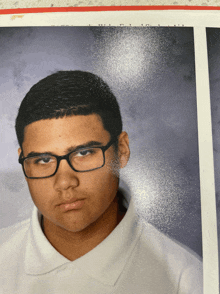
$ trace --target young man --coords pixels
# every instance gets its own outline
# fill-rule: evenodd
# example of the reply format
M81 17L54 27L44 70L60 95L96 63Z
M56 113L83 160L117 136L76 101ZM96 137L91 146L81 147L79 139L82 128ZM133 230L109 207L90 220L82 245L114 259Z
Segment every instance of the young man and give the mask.
M122 204L123 196L118 190L120 169L126 166L130 155L128 135L122 129L122 122L118 103L108 86L98 77L90 73L78 71L61 71L45 78L32 87L25 97L21 104L16 121L16 129L19 145L19 161L22 166L35 207L31 219L2 231L0 293L88 293L155 293L202 293L202 271L201 262L190 253L151 226L140 221L135 213L134 206L131 199L127 212Z

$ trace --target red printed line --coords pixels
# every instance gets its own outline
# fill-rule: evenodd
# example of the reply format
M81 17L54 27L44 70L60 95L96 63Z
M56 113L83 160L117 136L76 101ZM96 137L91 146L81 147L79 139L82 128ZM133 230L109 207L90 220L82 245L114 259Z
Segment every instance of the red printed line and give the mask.
M124 11L153 10L220 10L220 7L214 6L186 6L180 5L182 6L173 5L155 6L151 5L153 6L100 6L78 7L54 7L28 8L6 9L0 9L0 14L18 14L37 13L41 13L62 12L88 12L109 11Z

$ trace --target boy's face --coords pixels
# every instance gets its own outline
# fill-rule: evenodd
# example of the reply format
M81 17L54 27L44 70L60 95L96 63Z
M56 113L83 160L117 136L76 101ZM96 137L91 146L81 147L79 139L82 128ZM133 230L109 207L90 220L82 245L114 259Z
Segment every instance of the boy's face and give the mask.
M113 201L116 195L118 187L118 169L125 166L128 160L129 156L128 138L126 133L122 132L119 139L118 157L115 153L113 145L105 153L106 160L104 167L93 171L85 172L75 172L68 164L66 160L61 160L57 173L53 176L49 178L39 179L27 179L28 186L34 203L47 221L68 231L75 232L79 232L86 228L100 218ZM31 152L40 153L50 153L61 156L67 154L71 148L75 148L80 145L85 145L91 141L97 141L104 147L110 140L110 134L104 128L101 119L98 115L92 114L85 116L79 115L66 117L57 119L50 119L37 121L25 127L24 140L22 147L24 157L28 156Z

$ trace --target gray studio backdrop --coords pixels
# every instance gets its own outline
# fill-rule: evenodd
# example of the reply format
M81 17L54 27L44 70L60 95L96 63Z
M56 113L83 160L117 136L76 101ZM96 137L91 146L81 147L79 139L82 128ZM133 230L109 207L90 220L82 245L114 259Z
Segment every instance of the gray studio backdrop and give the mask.
M211 106L212 114L212 127L213 139L214 159L215 181L216 194L217 216L218 232L219 258L220 256L220 93L220 34L220 28L207 28L207 39L208 57L209 67L210 89ZM220 257L219 259L219 269L220 267Z
M201 255L202 242L201 237L201 227L197 123L193 32L192 28L96 27L23 27L19 28L0 28L0 52L1 60L0 64L1 82L0 88L1 118L0 188L1 194L1 227L7 227L30 216L33 207L21 168L17 161L17 150L18 146L14 129L14 123L19 105L25 94L34 83L48 75L59 70L81 70L90 71L99 75L108 83L117 97L120 105L123 118L124 128L128 133L130 138L131 156L129 164L121 173L121 184L135 199L139 215L146 219L164 232L192 249Z

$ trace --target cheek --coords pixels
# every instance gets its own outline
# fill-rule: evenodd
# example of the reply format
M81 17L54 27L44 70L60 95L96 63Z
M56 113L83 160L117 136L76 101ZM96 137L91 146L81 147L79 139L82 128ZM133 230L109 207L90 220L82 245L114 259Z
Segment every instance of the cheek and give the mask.
M118 176L115 174L119 172L112 171L112 167L108 166L104 166L106 167L99 170L90 175L88 182L87 180L87 188L91 193L95 194L95 191L99 196L99 198L112 199L115 195L118 188L118 181L119 183Z
M27 181L29 189L32 199L37 206L39 206L39 204L45 204L50 199L50 195L52 190L52 188L50 184L50 181L46 180L37 180L31 179L33 180L27 180Z
M103 168L96 170L91 172L88 176L84 174L86 176L84 181L80 181L81 185L87 183L86 186L90 189L94 188L94 191L100 190L98 191L105 191L105 192L109 191L113 193L114 195L116 189L118 188L119 176L120 167L120 163L118 158L114 156L113 155L111 160L106 160L106 162ZM86 179L87 176L87 181Z

